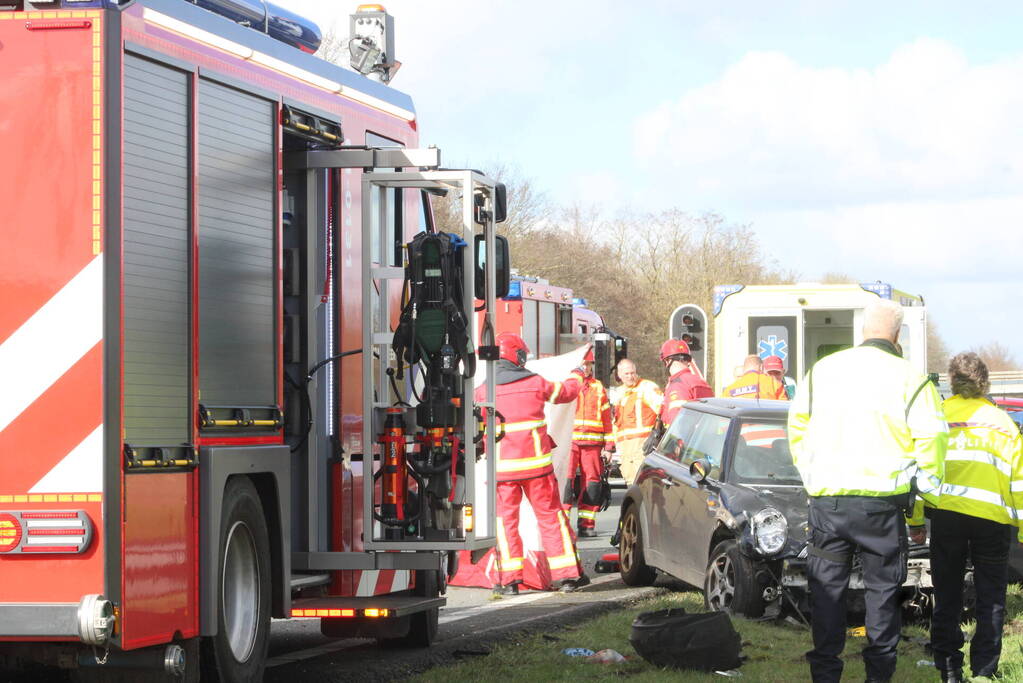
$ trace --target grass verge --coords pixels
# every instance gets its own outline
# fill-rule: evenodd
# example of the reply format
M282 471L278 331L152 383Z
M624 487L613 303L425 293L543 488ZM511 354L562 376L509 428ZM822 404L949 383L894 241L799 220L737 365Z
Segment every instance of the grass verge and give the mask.
M660 669L642 660L628 641L632 622L640 612L683 606L689 612L704 611L701 594L697 592L675 592L648 598L629 607L580 623L566 626L555 632L522 636L496 646L489 655L434 669L414 679L423 682L448 683L455 681L619 680L624 677L637 681L697 681L726 679L714 674ZM803 654L812 647L810 634L805 628L787 624L754 622L736 618L732 620L742 638L743 652L748 658L740 669L743 678L752 681L809 681L809 670ZM1001 665L1004 680L1023 681L1023 598L1019 586L1009 588ZM929 634L922 625L906 625L904 629L895 681L937 681L939 676L933 667L917 667L917 661L932 659L923 648ZM866 638L849 636L843 657L845 664L843 679L853 681L866 679L860 651L866 644ZM596 651L610 647L626 656L628 661L617 664L601 664L562 654L562 649L582 646ZM963 627L968 639L974 630L971 622Z

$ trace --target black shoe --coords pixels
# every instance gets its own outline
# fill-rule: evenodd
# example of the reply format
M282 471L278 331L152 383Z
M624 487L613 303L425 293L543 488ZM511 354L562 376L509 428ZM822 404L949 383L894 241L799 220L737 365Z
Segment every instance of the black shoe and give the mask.
M495 585L492 589L492 594L496 596L519 595L519 587L521 582L514 582L507 585Z
M964 677L962 669L955 669L953 670L940 672L942 683L964 683L966 679Z
M597 537L598 535L595 529L591 528L579 528L577 532L577 536L581 538L588 538Z
M560 592L568 593L569 592L574 592L591 583L589 578L585 573L576 579L566 579L558 581L554 583L554 589Z

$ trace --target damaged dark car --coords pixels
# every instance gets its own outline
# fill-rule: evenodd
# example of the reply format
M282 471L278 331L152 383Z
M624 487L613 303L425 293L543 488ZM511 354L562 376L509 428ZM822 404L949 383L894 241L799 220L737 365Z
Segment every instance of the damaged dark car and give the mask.
M659 570L702 590L708 607L756 618L789 610L808 611L806 574L807 496L789 451L786 423L788 402L729 399L708 399L687 403L646 458L622 505L618 539L621 576L628 585L650 585ZM911 548L908 577L904 585L904 605L911 610L922 611L928 606L931 586L926 547ZM862 575L854 564L850 582L851 609L862 603Z

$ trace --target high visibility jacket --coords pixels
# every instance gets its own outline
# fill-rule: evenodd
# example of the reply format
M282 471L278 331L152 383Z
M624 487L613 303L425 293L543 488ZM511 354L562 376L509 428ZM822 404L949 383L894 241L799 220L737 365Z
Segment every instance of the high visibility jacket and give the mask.
M611 440L613 431L610 406L607 392L602 382L593 377L584 378L578 397L572 438L573 442L582 445L598 445L603 446L605 442Z
M793 461L801 475L808 494L812 496L839 495L890 496L908 492L913 481L924 500L935 502L944 476L944 461L948 434L935 386L896 354L894 345L882 340L868 340L864 345L834 353L818 361L798 387L788 415L788 433Z
M768 374L755 371L749 371L740 376L732 383L723 389L721 396L732 398L753 398L779 400L787 400L788 396L784 384Z
M663 402L663 396L658 386L650 380L641 379L632 387L621 387L615 404L614 427L614 436L616 443L635 438L646 438L652 430Z
M713 397L713 390L704 380L687 368L683 369L671 376L664 390L664 400L659 412L661 421L666 426L670 425L675 416L687 401L703 398Z
M956 394L943 403L944 414L950 431L946 462L946 472L940 495L935 507L1019 527L1023 512L1023 440L1017 427L1007 414L984 398L966 399ZM1018 535L1023 542L1023 528Z
M496 469L498 482L523 480L545 475L553 472L552 453L555 444L547 431L544 409L545 403L569 403L577 399L583 377L578 371L573 371L564 382L552 382L538 375L522 370L523 379L496 385L496 409L504 418L504 436L496 445L497 454ZM485 385L480 385L475 392L477 402L485 400Z

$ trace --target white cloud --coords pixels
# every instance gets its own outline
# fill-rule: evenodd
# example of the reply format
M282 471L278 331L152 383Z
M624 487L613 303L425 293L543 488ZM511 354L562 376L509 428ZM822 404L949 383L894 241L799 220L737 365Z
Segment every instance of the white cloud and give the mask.
M1017 85L1023 78L1023 57L982 65L971 65L959 49L942 41L923 39L896 50L885 64L873 69L808 68L777 52L751 52L712 83L690 91L640 116L634 127L636 155L648 169L670 170L675 185L691 189L692 196L767 208L940 198L1016 195L1023 181L1023 139L1017 123L1023 115L1023 95Z
M864 280L880 279L925 296L934 319L954 349L998 339L1017 350L1023 345L1023 322L1015 312L1021 278L1019 264L1023 248L1023 90L1023 55L972 65L961 50L945 42L923 38L894 51L885 63L875 68L811 68L777 52L751 52L709 84L691 90L640 115L634 123L635 156L648 175L651 198L669 192L676 204L717 209L733 220L751 222L772 255L807 280L829 272L842 272Z
M983 281L998 279L1020 282L1019 254L1023 254L1023 231L1019 228L1023 215L1023 196L923 202L892 202L780 211L757 212L754 224L769 245L773 245L784 263L812 278L826 272L844 272L861 278L891 280L898 286L897 278L950 282Z

